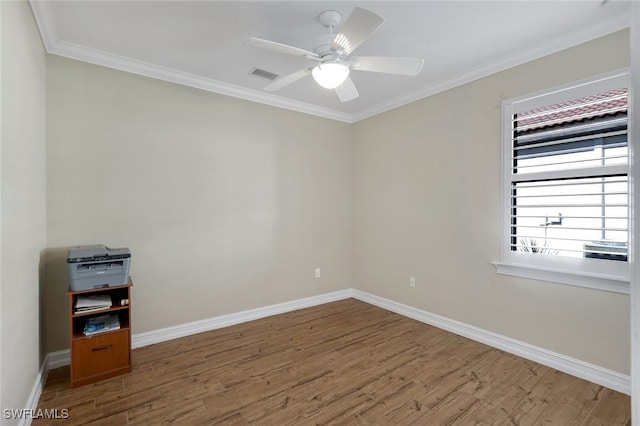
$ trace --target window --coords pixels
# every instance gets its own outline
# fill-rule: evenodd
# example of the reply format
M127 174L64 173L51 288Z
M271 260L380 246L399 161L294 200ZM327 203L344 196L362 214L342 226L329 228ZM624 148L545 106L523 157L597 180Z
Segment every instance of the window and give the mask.
M629 162L627 139L627 91L628 81L626 73L619 73L574 85L504 102L503 107L504 140L503 145L504 234L502 244L502 262L497 264L498 272L624 292L628 292L629 184L628 180Z

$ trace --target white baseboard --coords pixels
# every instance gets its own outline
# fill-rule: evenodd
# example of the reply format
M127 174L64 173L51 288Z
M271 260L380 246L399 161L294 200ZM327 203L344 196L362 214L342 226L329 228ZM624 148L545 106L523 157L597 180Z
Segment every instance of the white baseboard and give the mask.
M271 316L352 297L356 299L442 329L488 345L620 392L631 395L631 381L629 376L507 337L435 314L354 289L348 289L330 293L221 316L137 334L132 336L132 347L137 348L182 337L238 324ZM61 350L46 355L28 401L27 408L36 408L49 370L70 364L70 350ZM21 423L21 426L29 426L31 421Z
M533 361L569 374L626 394L631 395L631 387L630 376L619 373L611 370L532 345L476 327L438 315L357 290L352 290L353 298L442 329Z
M43 389L45 384L49 369L48 364L49 366L48 359L49 355L47 354L44 359L37 375L33 386L27 401L25 408L29 410L36 410ZM32 418L29 416L25 416L20 418L17 426L30 426L32 422Z
M67 349L47 354L45 358L45 362L47 363L47 371L53 369L61 367L70 364L70 351Z
M352 290L348 289L292 301L268 306L193 322L137 334L132 336L132 347L136 348L177 338L234 325L271 316L279 314L349 298L352 296Z

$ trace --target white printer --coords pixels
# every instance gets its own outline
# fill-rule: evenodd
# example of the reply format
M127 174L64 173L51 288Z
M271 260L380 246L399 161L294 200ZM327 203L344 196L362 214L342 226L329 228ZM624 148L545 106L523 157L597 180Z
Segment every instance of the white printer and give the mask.
M69 248L67 263L70 286L72 291L77 291L123 285L128 282L131 254L128 248L118 248L112 249L103 245L83 245Z

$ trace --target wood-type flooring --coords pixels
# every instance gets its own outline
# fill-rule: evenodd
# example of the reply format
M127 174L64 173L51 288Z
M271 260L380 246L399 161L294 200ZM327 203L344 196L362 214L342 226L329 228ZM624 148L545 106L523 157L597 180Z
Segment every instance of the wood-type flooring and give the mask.
M64 367L50 371L37 408L69 413L66 419L35 418L32 425L190 425L459 425L630 425L630 398L623 394L425 324L353 299L348 299L135 349L133 353L133 371L129 374L73 389L69 385L69 368Z

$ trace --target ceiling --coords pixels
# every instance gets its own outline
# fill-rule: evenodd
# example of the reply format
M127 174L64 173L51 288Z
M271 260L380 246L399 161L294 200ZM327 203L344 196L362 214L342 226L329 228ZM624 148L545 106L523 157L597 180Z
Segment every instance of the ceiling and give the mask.
M147 1L30 1L48 53L59 55L237 97L347 122L354 122L527 61L607 34L629 26L630 3L622 0L447 1ZM425 64L417 78L353 70L351 77L360 94L356 100L341 103L333 90L322 89L309 76L275 92L262 90L271 81L250 74L257 67L283 76L314 64L310 60L254 47L243 43L251 36L311 50L313 38L328 31L317 22L317 17L323 10L338 10L346 19L355 7L365 8L383 17L385 22L353 53L359 56L398 56L424 58Z

